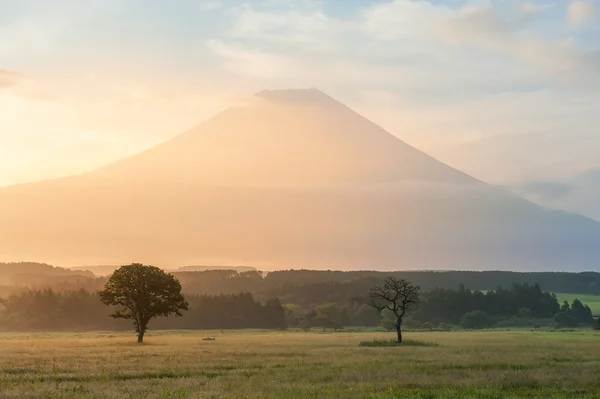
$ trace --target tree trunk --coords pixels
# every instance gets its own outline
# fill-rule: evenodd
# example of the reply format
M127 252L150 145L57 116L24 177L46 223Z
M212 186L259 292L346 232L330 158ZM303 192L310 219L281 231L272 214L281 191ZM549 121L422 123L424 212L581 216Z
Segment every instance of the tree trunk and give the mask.
M145 335L145 329L140 329L140 332L138 334L138 343L141 344L143 343L144 333Z
M402 344L402 336L401 323L402 322L398 321L395 326L396 327L397 335L397 342L398 344Z

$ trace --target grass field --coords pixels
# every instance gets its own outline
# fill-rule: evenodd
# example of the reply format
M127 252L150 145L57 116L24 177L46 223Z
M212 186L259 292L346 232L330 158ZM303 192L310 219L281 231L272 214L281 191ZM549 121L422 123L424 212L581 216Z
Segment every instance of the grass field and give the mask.
M204 332L150 332L143 346L136 345L134 335L117 333L75 334L0 334L0 397L5 398L402 398L600 398L600 335L590 332L568 332L493 332L431 332L407 333L406 338L430 344L401 347L360 347L359 342L394 338L389 334L372 332L366 333L235 332L215 335L216 341L203 341Z
M600 315L600 296L594 295L569 294L557 293L556 295L558 300L561 305L565 299L571 304L573 300L577 298L584 304L589 306L591 310L594 315Z

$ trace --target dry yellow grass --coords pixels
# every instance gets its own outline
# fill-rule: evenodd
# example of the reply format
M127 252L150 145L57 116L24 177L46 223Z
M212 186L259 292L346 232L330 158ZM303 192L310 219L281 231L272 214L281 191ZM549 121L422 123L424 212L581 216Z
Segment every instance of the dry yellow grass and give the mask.
M269 333L261 332L239 332L213 333L216 341L203 341L204 332L150 332L145 345L136 345L134 334L106 333L84 334L0 334L0 351L2 358L0 369L0 397L5 398L370 398L510 398L525 397L556 398L600 398L600 337L591 332L523 332L438 332L408 333L407 338L436 343L435 347L370 348L358 346L359 341L390 338L390 334L371 332L322 334L294 332Z

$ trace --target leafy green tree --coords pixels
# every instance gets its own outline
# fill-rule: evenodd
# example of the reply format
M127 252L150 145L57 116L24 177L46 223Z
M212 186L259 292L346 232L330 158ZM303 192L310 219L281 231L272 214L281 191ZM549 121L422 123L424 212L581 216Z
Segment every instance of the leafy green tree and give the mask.
M577 299L575 299L572 303L571 307L571 311L570 315L576 319L579 323L588 325L592 325L594 320L591 310L587 305L583 305L582 302Z
M564 313L569 314L571 311L570 305L569 305L568 301L564 300L563 303L560 308L560 311Z
M392 312L395 317L395 327L397 334L397 340L398 344L402 344L402 324L404 317L419 301L419 295L420 287L413 284L407 280L391 276L385 278L383 285L371 288L370 295L371 300L368 304L381 312L386 309Z
M344 325L347 321L347 316L344 311L339 304L335 303L320 303L315 309L316 314L312 320L312 324L321 327L325 330L329 328L336 330L342 329Z
M188 304L181 293L181 286L178 280L173 276L156 267L139 264L131 264L120 268L113 273L107 282L103 290L99 293L101 301L108 306L116 306L117 308L111 317L133 320L135 330L138 334L138 343L142 343L149 321L158 316L168 316L172 314L182 317L181 310L188 310Z
M485 312L480 310L476 310L467 313L462 316L460 324L462 328L473 329L479 329L491 327L495 324L494 319Z
M287 304L283 306L285 314L285 318L286 322L289 327L299 327L302 323L305 317L305 313L301 306L294 304Z

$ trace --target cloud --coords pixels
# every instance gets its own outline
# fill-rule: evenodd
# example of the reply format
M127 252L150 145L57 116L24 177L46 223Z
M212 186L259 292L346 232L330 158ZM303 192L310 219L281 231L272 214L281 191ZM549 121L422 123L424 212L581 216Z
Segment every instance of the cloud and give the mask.
M542 9L538 8L524 7L516 7L509 10L502 11L490 4L487 5L467 6L440 22L442 34L460 43L467 42L471 42L487 44L504 41L508 39L516 33L528 28Z
M0 69L0 94L5 96L36 101L49 101L53 100L53 97L31 77L21 73L17 72Z
M477 46L484 50L507 55L523 63L523 67L538 71L543 71L557 83L576 85L583 87L591 85L600 86L600 57L596 49L582 50L570 40L553 40L541 35L536 35L535 24L547 9L542 7L530 6L521 6L512 8L508 10L501 10L490 4L482 6L468 6L460 10L458 14L441 22L439 26L440 37L456 45L470 45Z
M26 75L24 75L16 72L12 72L7 70L0 69L0 89L18 86L30 80Z
M214 0L202 0L199 2L200 8L201 10L206 11L210 11L219 9L223 7L223 5L220 1Z
M573 193L577 188L573 185L568 183L539 181L535 182L525 183L519 185L513 186L521 195L536 196L540 198L540 200L547 201L559 200Z
M597 20L598 14L598 6L594 0L571 0L567 12L567 20L570 27L579 28L592 24Z
M545 206L562 209L582 214L600 221L600 210L597 205L600 201L600 168L596 168L580 172L565 178L552 181L529 181L512 185L512 190L519 195Z
M227 70L261 79L294 79L315 65L333 71L332 79L341 80L346 74L337 75L328 65L338 68L345 64L357 66L357 79L365 68L371 68L370 74L381 77L381 66L392 65L387 71L395 77L387 76L389 84L393 85L425 74L435 81L429 84L421 82L421 87L434 87L434 82L446 86L452 79L470 81L470 85L461 84L462 88L488 87L498 80L500 86L523 86L529 83L550 83L588 88L600 87L600 53L597 49L581 47L567 37L552 39L537 30L537 26L552 10L548 7L525 3L501 7L495 3L486 3L455 8L426 1L397 0L389 3L367 6L347 19L328 15L315 3L309 8L291 8L285 11L259 9L250 5L234 8L231 12L231 25L223 37L208 41L208 48L221 57Z

